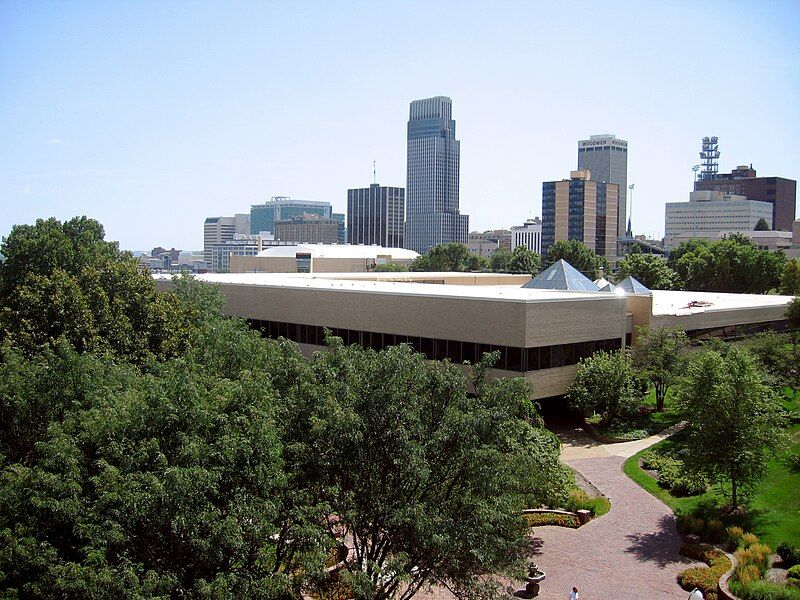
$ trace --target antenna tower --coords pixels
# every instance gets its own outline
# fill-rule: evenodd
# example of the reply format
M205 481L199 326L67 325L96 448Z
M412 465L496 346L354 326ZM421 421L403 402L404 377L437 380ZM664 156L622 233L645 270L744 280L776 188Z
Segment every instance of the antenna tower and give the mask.
M718 161L720 154L718 147L718 136L702 137L702 150L699 155L701 159L702 170L700 172L699 180L710 180L715 179L718 171Z

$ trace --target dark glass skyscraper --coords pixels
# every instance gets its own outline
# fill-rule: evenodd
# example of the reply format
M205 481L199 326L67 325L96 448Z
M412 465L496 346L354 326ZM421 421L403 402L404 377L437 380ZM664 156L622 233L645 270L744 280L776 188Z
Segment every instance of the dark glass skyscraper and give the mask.
M452 100L447 97L439 96L411 102L408 126L407 165L407 185L406 190L407 212L405 239L406 248L422 253L439 244L454 242L467 243L469 226L468 216L459 213L459 186L460 142L456 139L455 122L452 118Z
M402 248L404 241L404 221L405 189L398 187L390 187L371 184L369 188L348 189L347 212L347 230L348 244L372 244L388 247Z

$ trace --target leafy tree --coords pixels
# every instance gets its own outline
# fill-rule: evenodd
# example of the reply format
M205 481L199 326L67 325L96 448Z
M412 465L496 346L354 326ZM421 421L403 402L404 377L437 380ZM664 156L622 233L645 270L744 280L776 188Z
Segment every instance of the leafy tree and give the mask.
M733 234L721 240L709 243L697 244L690 250L682 244L677 250L680 254L680 258L673 262L684 287L691 290L739 293L764 293L779 286L785 258L782 252L761 250L747 238L740 234Z
M382 264L377 264L373 270L375 272L405 272L409 271L409 267L407 265L399 263L384 263Z
M787 295L792 295L796 296L800 295L800 259L794 258L785 262L781 278L780 294Z
M517 245L511 253L511 259L508 266L508 271L515 273L523 273L538 274L541 267L541 257L539 254L523 245Z
M789 304L785 313L787 324L790 329L795 331L800 330L800 297L795 297Z
M651 382L655 390L657 411L663 411L666 394L670 386L677 381L684 363L684 359L688 346L688 340L684 331L680 328L658 328L638 327L637 337L632 350L632 362L634 367Z
M562 500L568 478L558 459L559 441L539 425L527 384L521 379L496 380L480 385L478 397L468 396L466 377L458 367L429 361L405 344L378 352L343 346L338 338L331 338L331 352L318 353L311 362L316 386L300 388L279 420L287 430L287 461L297 466L321 501L328 504L352 540L355 560L347 565L346 579L354 598L408 599L425 586L437 580L456 590L473 589L480 575L517 570L521 565L525 527L520 515L521 507Z
M595 252L579 241L575 240L571 240L567 241L561 240L552 245L547 251L543 261L542 268L545 269L562 258L576 269L592 280L599 278L601 268L606 273L610 272L609 266L605 257L598 256Z
M27 360L18 355L8 356L0 367L4 405L0 497L0 593L18 597L73 598L98 597L284 597L297 595L305 578L321 570L331 539L316 517L322 511L307 504L304 491L291 488L273 415L278 396L270 375L272 362L283 365L284 348L264 342L239 321L221 319L195 348L195 357L218 357L221 349L227 353L222 360L203 364L190 357L162 364L149 376L123 362L87 353L79 355L65 345ZM45 426L30 427L23 419L32 414ZM32 390L28 375L40 376ZM38 413L40 406L49 412L43 420ZM206 343L218 344L219 350L204 347ZM24 431L22 440L13 433Z
M667 266L666 262L654 254L645 254L640 252L628 254L618 261L618 275L620 279L629 276L634 277L649 289L664 290L674 289L678 275Z
M585 359L581 359L576 376L567 393L567 398L571 408L586 417L599 415L599 423L604 426L608 426L618 418L631 414L637 407L638 399L634 391L633 371L629 357L623 352L606 352L600 351Z
M103 227L94 220L81 217L61 223L55 219L38 220L35 225L17 225L3 242L1 250L7 259L0 265L0 339L30 354L50 346L63 337L78 351L110 352L143 363L149 354L172 355L183 347L180 332L174 329L186 320L180 313L181 305L172 296L157 294L151 275L142 272L130 254L120 252L116 243L104 241Z
M685 241L684 241L678 246L670 251L670 253L667 259L667 266L674 271L677 271L677 266L680 259L685 255L697 251L708 246L712 243L708 240L694 239L690 239Z
M770 225L767 222L764 218L760 218L757 222L754 228L755 231L770 231L771 229Z
M510 251L503 248L498 248L492 255L490 262L490 267L493 272L509 272L512 258L512 254Z
M465 245L458 243L449 243L433 247L429 252L416 258L411 265L411 271L436 272L453 272L477 270L488 268L488 260L470 253Z
M768 375L770 387L779 389L788 385L794 388L800 388L800 357L797 352L797 348L792 345L789 338L786 334L769 331L750 336L742 343L759 362L764 372Z
M764 383L762 374L755 360L745 349L729 346L724 356L715 350L704 351L690 364L685 379L680 385L678 397L683 413L690 424L686 461L688 467L705 474L713 483L729 482L731 487L731 505L735 511L738 507L740 492L759 482L765 474L768 460L782 444L780 403Z

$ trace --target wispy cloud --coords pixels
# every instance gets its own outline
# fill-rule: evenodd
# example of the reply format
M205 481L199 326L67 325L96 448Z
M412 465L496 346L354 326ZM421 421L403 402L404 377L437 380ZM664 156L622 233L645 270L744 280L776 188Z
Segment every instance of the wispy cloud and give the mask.
M22 187L11 191L15 194L28 195L32 194L31 186L26 184Z
M44 143L54 145L62 144L64 140L58 137L54 137L48 139L44 141Z

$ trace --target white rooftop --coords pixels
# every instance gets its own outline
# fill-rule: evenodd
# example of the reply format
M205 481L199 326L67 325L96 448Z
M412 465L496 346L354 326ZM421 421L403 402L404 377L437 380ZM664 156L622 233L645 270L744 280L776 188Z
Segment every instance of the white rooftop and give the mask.
M258 257L295 257L296 253L310 253L313 258L376 258L380 256L389 256L394 259L411 260L417 258L419 254L411 250L400 248L387 248L376 245L323 244L299 244L293 245L271 247L259 252Z
M707 292L681 291L652 290L653 302L652 315L687 315L705 312L787 305L794 298L790 296L752 294L742 294Z

